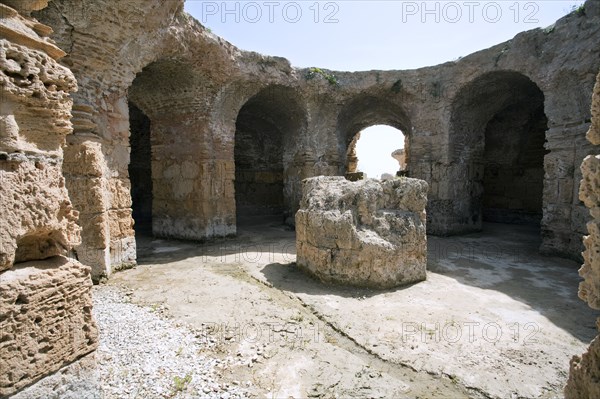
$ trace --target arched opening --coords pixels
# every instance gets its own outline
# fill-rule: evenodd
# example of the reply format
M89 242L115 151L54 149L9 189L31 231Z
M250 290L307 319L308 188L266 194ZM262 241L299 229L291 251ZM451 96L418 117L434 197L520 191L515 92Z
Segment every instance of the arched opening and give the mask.
M284 202L283 197L283 168L282 145L282 134L278 127L266 115L262 115L254 102L250 102L243 107L238 116L236 124L235 157L235 194L238 223L248 217L273 215L271 216L283 215Z
M362 172L366 177L382 179L390 179L397 175L406 174L407 168L405 146L405 136L401 131L391 126L385 125L374 125L360 131L352 140L349 146L347 154L347 172L350 173Z
M294 98L294 92L289 88L278 86L272 86L264 89L247 101L239 111L236 121L234 156L235 164L235 188L236 216L238 224L255 224L270 220L282 223L291 215L293 207L285 173L286 165L290 163L291 154L289 143L291 137L297 136L303 127L304 113L298 102Z
M150 119L135 105L129 101L130 139L130 162L128 168L131 186L132 208L132 215L135 222L134 226L136 233L148 235L152 233L152 209L153 193L152 170L152 156L150 136Z
M542 205L545 152L544 147L547 122L543 109L543 98L534 98L529 101L521 102L507 107L497 113L488 123L485 130L485 137L482 216L484 222L492 222L540 225L542 214Z
M187 60L161 59L150 64L137 74L128 92L129 101L139 109L131 108L131 151L130 164L131 170L140 167L139 185L133 180L132 192L134 212L147 223L154 237L198 240L229 235L235 230L233 216L233 190L227 188L231 182L232 166L225 157L228 143L212 132L203 113L205 99L200 88L204 85L204 78ZM139 139L140 152L136 153L135 140Z
M457 179L463 177L464 181L458 181L452 189L456 221L462 226L462 230L481 230L484 222L519 224L528 224L539 228L542 217L545 144L545 134L548 122L544 112L544 95L536 84L520 73L504 71L485 74L461 90L453 106L451 135L452 161Z
M401 106L391 100L365 95L357 98L347 104L338 116L338 138L341 148L345 150L342 155L344 170L340 170L341 174L353 173L362 169L371 170L371 174L366 171L367 177L380 178L382 173L396 175L400 170L402 174L407 175L410 168L410 153L409 142L410 122L406 113ZM386 160L390 170L383 166L377 167L376 164L386 164ZM402 159L403 167L400 167L399 159ZM375 164L372 169L368 164Z

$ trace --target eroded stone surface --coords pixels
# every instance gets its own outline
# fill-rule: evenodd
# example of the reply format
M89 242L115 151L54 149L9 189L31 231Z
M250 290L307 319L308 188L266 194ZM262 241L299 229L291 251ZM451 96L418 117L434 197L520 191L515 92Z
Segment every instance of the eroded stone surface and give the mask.
M68 94L76 90L77 86L72 73L49 56L39 51L0 39L0 88L2 96L2 106L0 110L0 152L20 152L32 154L42 154L55 157L61 157L65 136L72 132L72 127L70 122L72 101Z
M296 215L297 245L297 265L324 281L377 288L387 288L420 281L426 279L427 248L425 207L427 202L427 183L421 180L404 178L383 182L373 179L351 182L342 177L318 177L305 180L301 208Z
M580 285L580 297L589 304L592 308L600 309L600 258L599 254L600 250L600 155L586 157L581 166L582 180L580 187L579 196L588 209L592 219L587 225L589 235L584 238L585 250L583 254L584 258L584 264L580 270L580 275L585 279ZM594 137L600 136L600 126L598 122L600 121L600 72L599 74L592 101L592 125L587 136L594 143Z
M79 242L79 228L77 224L77 212L73 210L66 191L60 163L44 158L29 158L22 154L13 154L0 161L0 180L2 184L0 188L0 211L2 215L0 222L0 271L10 268L14 263L48 258L57 255L65 255L71 247Z
M595 309L600 309L600 155L586 157L581 166L582 179L578 196L588 209L592 219L587 225L588 234L583 240L585 248L583 253L584 263L578 273L585 279L579 284L579 297ZM585 398L600 397L600 334L592 342L587 352L581 356L574 356L571 361L569 378L564 394L568 398ZM595 144L599 144L600 130L600 74L599 72L592 100L592 123L586 138ZM600 330L600 319L597 319L597 325Z
M47 6L49 0L3 0L3 3L8 5L14 8L21 13L25 13L42 9Z
M8 269L15 262L47 258L55 255L64 254L80 241L79 228L76 223L77 212L73 210L62 176L62 148L66 137L72 130L70 121L72 101L69 94L77 89L77 85L73 74L43 50L48 50L50 45L47 39L37 34L52 32L49 28L31 19L25 18L12 9L0 4L2 8L2 37L0 41L0 96L2 100L0 111L0 209L0 271ZM32 2L23 2L22 7L36 8Z
M585 251L583 253L584 263L579 273L585 280L580 284L579 293L581 299L585 301L593 308L600 309L600 155L595 156L588 156L584 161L581 167L583 178L580 188L580 197L589 209L592 219L587 225L589 235L584 238Z
M15 44L22 45L35 50L39 50L54 59L58 59L64 56L66 53L55 45L54 41L47 36L52 33L52 29L48 26L41 24L34 19L19 14L29 15L31 11L38 10L47 5L47 0L5 0L0 5L0 35L5 39Z
M0 395L8 395L86 354L94 350L97 345L97 330L92 315L92 308L90 268L76 261L62 257L55 257L44 261L36 261L23 263L0 275L0 343L0 362L2 366L0 377Z
M571 399L579 399L596 398L600 397L600 336L596 336L590 345L587 352L580 356L574 356L570 363L570 369L569 378L565 390L565 397ZM600 319L597 324L600 330Z
M594 90L591 113L592 111L592 125L589 130L586 137L592 144L596 145L600 145L600 74L598 74Z
M107 187L128 181L129 103L140 109L150 122L152 183L152 228L154 235L201 240L235 233L239 208L276 210L291 222L301 199L301 180L318 175L343 175L357 165L352 145L361 129L376 124L387 124L402 130L407 138L405 149L410 176L429 182L428 232L441 235L480 231L484 206L491 218L502 219L504 211L511 212L513 219L542 223L542 252L580 258L586 211L577 198L580 162L594 150L583 137L589 126L589 101L597 69L600 10L594 1L586 2L584 14L575 12L561 19L551 29L525 32L509 41L444 65L408 71L324 72L335 76L336 85L307 69L294 69L287 60L240 50L212 34L182 11L182 1L83 1L75 8L66 0L57 0L35 15L54 29L56 42L70 53L63 60L74 72L82 89L74 95L75 134L69 142L92 141L100 145L105 167L90 186ZM99 198L76 202L84 228L82 249L93 255L94 270L109 275L111 270L132 262L135 251L130 204ZM482 136L489 120L494 120L495 132L510 131L513 138L530 137L531 131L544 131L530 147L515 138L506 148L527 148L526 152L540 155L515 167L504 163L482 163ZM236 136L248 135L248 122L281 141L281 150L269 152L273 159L258 172L243 163L246 154L236 155ZM520 186L504 198L499 195L514 175ZM535 189L531 198L518 198L529 179ZM66 168L67 180L85 178L78 168ZM535 104L544 106L534 110L524 107L537 91ZM514 124L503 126L504 115L519 115ZM235 194L258 192L255 203L247 203L252 196ZM485 185L498 172L499 184ZM526 119L533 110L540 118ZM270 190L284 191L275 198ZM101 249L95 237L102 237Z
M69 69L56 61L65 54L47 37L53 30L28 16L30 12L44 7L47 1L6 1L18 10L0 4L0 173L0 370L0 396L9 395L94 350L97 344L97 333L92 313L90 268L63 256L80 243L80 228L77 224L78 212L73 209L63 175L63 148L66 136L72 133L71 116L72 101L70 94L77 89L77 82Z

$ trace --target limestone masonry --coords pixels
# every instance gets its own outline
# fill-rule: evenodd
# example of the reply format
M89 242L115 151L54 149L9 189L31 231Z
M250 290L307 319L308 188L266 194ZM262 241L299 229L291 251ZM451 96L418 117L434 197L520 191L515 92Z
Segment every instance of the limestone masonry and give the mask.
M97 333L91 312L91 268L65 256L81 243L80 228L77 223L78 212L73 208L63 174L63 150L66 136L72 133L71 117L72 93L77 90L77 83L71 71L57 60L66 54L47 38L53 30L26 16L30 11L45 7L45 1L13 1L4 3L17 7L17 10L0 3L0 293L0 396L9 395L86 354L97 347Z
M0 308L2 315L0 322L0 360L2 367L0 378L0 396L9 394L31 383L38 377L55 371L95 349L98 343L98 333L91 312L92 308L90 268L63 257L57 257L44 261L35 261L23 263L0 275Z
M427 183L421 180L405 178L383 182L372 179L351 182L342 177L315 177L304 181L303 196L300 208L296 215L297 264L323 281L377 288L388 288L424 280L426 276L427 255L426 220L425 207L427 203Z
M579 292L580 298L588 303L593 309L600 309L600 155L591 155L586 158L581 166L583 177L579 193L580 198L589 209L592 219L587 226L589 233L584 239L585 249L583 254L584 263L579 272L584 281L580 283ZM585 398L600 397L600 334L592 342L588 351L580 357L576 356L572 359L569 380L565 389L565 396L569 398ZM600 74L599 72L594 90L592 105L592 124L587 134L588 140L595 145L600 145ZM600 331L600 319L597 319L597 326Z
M409 176L428 181L427 229L430 234L446 235L480 231L483 220L542 223L542 252L581 259L582 235L586 234L587 210L577 196L583 158L595 152L584 136L589 127L591 95L599 65L600 10L596 1L585 5L585 13L571 13L551 27L525 32L508 41L450 63L408 71L333 72L338 84L331 84L323 75L292 67L287 60L239 50L207 30L182 11L183 1L54 1L34 16L54 29L53 39L69 53L62 59L78 80L79 88L73 95L73 135L68 136L63 173L70 193L90 192L90 195L70 194L82 227L82 243L77 249L81 261L92 266L95 279L136 262L132 202L139 218L155 236L198 240L235 234L237 219L276 213L291 224L300 202L302 179L320 175L343 175L352 169L352 145L361 129L376 124L388 124L402 130L406 136L405 157ZM138 187L152 186L152 197L149 202ZM83 168L78 160L84 153L89 163ZM494 145L485 150L483 136Z
M591 307L600 308L600 150L600 1L591 0L550 27L523 32L510 40L452 62L413 70L348 72L294 68L286 59L241 50L212 33L183 10L184 0L0 0L0 370L0 396L11 394L91 352L97 347L97 331L91 315L91 282L111 277L112 272L137 265L136 232L157 237L201 241L235 235L239 224L270 217L297 228L298 264L322 280L384 289L425 279L427 235L450 235L480 232L485 221L540 226L540 253L582 261L580 295ZM401 129L406 138L403 152L393 152L407 178L347 182L341 175L358 177L355 145L363 128L382 123ZM600 397L598 368L600 340L596 338L586 355L572 359L570 380L565 392L568 397Z

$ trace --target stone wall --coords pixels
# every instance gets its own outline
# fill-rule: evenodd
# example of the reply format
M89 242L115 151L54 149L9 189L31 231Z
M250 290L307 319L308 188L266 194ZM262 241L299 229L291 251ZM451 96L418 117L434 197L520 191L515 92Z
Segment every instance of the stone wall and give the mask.
M76 224L77 212L72 208L62 175L62 147L66 135L71 132L70 116L71 102L69 93L77 89L76 81L68 69L58 64L52 56L59 58L64 53L49 41L38 35L50 32L48 28L18 14L16 10L1 4L2 16L0 24L0 94L2 101L0 108L0 190L2 200L0 204L2 217L0 221L0 271L8 269L14 262L45 258L67 253L68 249L79 242L79 229Z
M0 169L1 176L0 277L6 279L15 263L44 260L57 263L67 252L91 267L95 279L136 263L134 207L151 222L153 235L198 240L235 234L242 191L252 183L259 192L251 206L281 210L289 224L300 205L303 178L342 175L354 164L352 143L362 129L375 124L389 124L406 134L405 156L410 175L428 182L427 224L429 233L445 235L481 230L484 218L511 221L541 211L542 252L577 258L582 249L580 236L587 233L582 297L594 304L598 297L594 256L599 227L588 222L588 210L579 199L580 183L583 202L592 207L597 162L596 135L597 118L590 122L590 96L600 64L600 3L592 0L551 27L522 33L513 39L452 62L413 71L325 72L336 76L335 82L308 69L292 68L287 60L240 50L216 36L182 11L183 1L53 0L47 8L44 0L2 0L0 20ZM236 135L243 144L249 125L262 127L281 138L281 148L266 165L249 164L245 174L241 155L236 169ZM86 332L71 352L59 350L51 363L41 354L17 382L13 375L4 389L14 389L95 347L91 322L83 316ZM509 155L518 161L518 170L500 162L483 162L495 155L489 151L500 129L514 133ZM77 306L65 310L65 324L86 312L88 290L83 282ZM73 261L65 261L63 279L86 279L86 268ZM129 152L143 149L146 159L140 173L132 171L141 164ZM532 191L506 189L509 178ZM134 176L151 172L151 189ZM44 270L37 266L16 286L24 288L26 280ZM144 134L139 136L140 113L146 116ZM535 102L527 115L512 112ZM517 140L533 133L536 138L525 143ZM265 144L254 149L256 153L271 151ZM515 142L529 149L523 158ZM33 351L52 351L38 344ZM590 141L584 138L592 122Z
M427 253L426 221L427 183L416 179L402 178L383 182L373 179L351 182L342 177L315 177L304 180L303 195L300 209L296 214L296 227L297 265L323 281L358 286L384 289L421 281L426 278Z
M190 58L184 61L177 60L158 60L143 68L132 83L128 91L129 100L138 106L150 120L152 188L152 231L155 236L198 240L235 234L234 163L234 128L229 138L209 129L206 105L207 97L213 96L215 88L205 86L207 81L219 87L220 74L227 74L227 67L203 66L207 44L203 42L193 42L178 55ZM197 34L209 35L203 28ZM181 30L189 32L190 27L184 26ZM212 61L219 62L218 57L212 57ZM214 71L215 77L205 70ZM192 22L182 19L185 24Z
M54 28L56 41L70 52L63 62L72 69L81 87L74 97L75 134L68 141L65 160L76 160L85 153L95 165L83 168L78 162L65 162L66 186L94 194L71 198L80 214L83 243L77 249L97 277L135 263L135 243L130 191L129 166L130 129L129 100L149 118L151 127L152 232L158 236L201 240L236 233L237 205L280 211L281 197L273 192L283 190L283 216L291 225L301 199L301 180L317 175L343 175L356 163L351 148L353 140L362 129L375 124L388 124L406 133L405 155L410 176L429 182L428 233L443 235L480 231L484 219L507 221L533 221L541 223L542 252L579 259L582 248L580 236L585 233L586 210L577 197L581 177L578 166L594 149L583 137L589 126L589 97L600 62L600 5L592 0L586 3L584 12L573 12L549 28L524 32L509 41L452 62L412 71L324 72L335 75L336 84L309 69L293 69L287 60L238 50L182 12L182 1L135 0L128 2L55 0L36 16ZM281 137L281 152L269 167L249 164L236 168L236 134L243 142L245 133L238 129L242 124L259 124ZM513 144L510 156L520 161L517 169L500 162L486 165L485 137L492 144L499 127L513 132L515 137L548 130L527 143L535 155L526 160ZM523 117L510 125L510 107L517 108L533 100L544 109L530 109L539 116L533 121ZM506 191L509 179L519 181L516 186L530 189ZM258 194L252 198L243 195L245 189Z
M181 1L169 1L156 8L154 2L136 1L121 3L85 0L81 1L54 1L34 15L54 28L53 37L61 48L69 50L62 62L72 70L79 84L79 90L73 96L73 116L74 134L69 136L65 152L65 169L66 186L72 194L73 204L80 213L80 224L82 228L82 244L76 248L79 260L92 266L94 278L109 275L112 270L133 265L135 261L135 246L128 167L129 163L129 114L127 92L138 71L157 58L154 37L164 37L164 30L173 23L173 15L183 6ZM172 46L173 51L177 51L177 46Z
M580 283L579 292L580 298L588 303L593 309L600 309L600 154L587 156L581 166L582 180L579 193L581 199L591 214L591 221L587 223L588 235L584 238L585 250L583 254L584 263L579 273L585 280ZM600 397L600 334L592 342L587 352L581 356L575 356L571 361L571 366L569 378L564 394L568 398L585 398ZM600 73L598 73L592 101L592 124L587 134L588 140L595 145L600 145ZM597 326L600 331L600 319L597 319Z
M89 353L98 346L98 331L92 316L92 308L90 268L70 259L62 257L55 257L48 260L22 263L0 275L0 362L2 369L0 376L0 396L9 395Z
M235 193L237 217L238 222L241 218L264 215L283 215L284 209L283 186L283 169L284 133L281 125L274 121L277 117L277 111L272 109L275 104L272 98L273 94L270 89L254 97L245 104L240 111L236 120L235 145Z
M91 289L90 268L66 257L80 241L80 229L77 223L78 212L74 210L63 178L63 148L66 136L72 132L71 117L71 95L78 87L72 72L56 60L65 55L48 37L53 30L28 16L32 11L45 7L46 1L3 1L0 5L0 274L0 362L2 370L0 377L0 396L8 395L94 350L97 344L97 331L91 315Z

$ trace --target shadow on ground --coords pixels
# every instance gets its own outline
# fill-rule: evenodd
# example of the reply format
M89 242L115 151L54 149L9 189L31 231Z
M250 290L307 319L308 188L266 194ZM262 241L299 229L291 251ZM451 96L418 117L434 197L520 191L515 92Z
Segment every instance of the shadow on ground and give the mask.
M276 288L298 294L339 296L347 298L354 298L363 299L401 290L411 287L414 284L387 290L375 290L363 288L351 287L332 284L322 282L308 275L303 271L294 262L289 264L272 263L265 266L261 271L267 281Z
M538 228L530 226L495 224L484 224L484 232L457 237L443 238L430 237L428 245L429 258L428 267L430 271L451 277L463 284L501 292L535 309L558 326L583 341L591 341L597 333L594 321L600 314L587 306L577 295L580 278L578 271L580 264L574 261L555 257L541 256L538 251L541 241Z
M295 232L290 228L282 224L281 220L274 218L263 220L260 224L243 224L238 226L238 234L235 236L213 239L202 242L186 240L166 239L152 236L151 229L147 228L136 230L137 256L137 264L142 265L168 264L197 257L200 263L210 263L214 265L215 261L225 264L239 262L266 264L277 254L283 254L285 259L291 262L295 261Z
M485 224L484 232L454 237L428 237L428 271L452 278L463 285L502 292L516 301L526 304L547 318L554 324L583 341L590 341L596 335L595 320L599 314L585 305L577 296L578 285L581 280L578 274L579 264L573 261L559 258L542 256L538 252L540 241L539 232L535 227L497 224ZM391 290L379 291L325 284L310 277L295 265L295 233L278 220L272 219L259 224L239 226L237 237L219 239L203 243L153 238L143 233L138 236L138 261L139 265L166 264L197 257L198 265L205 264L226 266L233 263L248 264L256 267L266 281L276 288L298 294L337 296L347 298L369 298L411 288L407 286Z
M595 323L599 313L589 308L577 295L578 286L581 279L578 274L579 264L573 261L559 258L542 256L538 252L540 242L538 229L527 226L496 224L486 224L483 232L464 236L444 238L428 236L428 271L455 279L461 284L504 293L516 301L526 304L546 317L554 324L583 341L591 341L597 333ZM367 298L407 289L412 286L399 287L393 290L377 291L324 284L308 276L293 263L287 264L272 263L266 265L261 271L265 279L276 288L298 294L323 295L359 298Z

